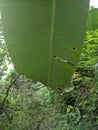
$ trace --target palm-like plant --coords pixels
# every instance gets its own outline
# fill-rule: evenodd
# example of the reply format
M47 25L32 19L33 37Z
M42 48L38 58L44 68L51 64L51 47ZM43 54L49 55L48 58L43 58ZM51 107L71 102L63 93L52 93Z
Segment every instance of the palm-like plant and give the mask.
M20 0L1 0L0 2L2 17L3 26L6 43L8 47L11 56L15 67L18 71L20 73L27 76L28 77L38 80L50 87L55 88L65 89L65 87L69 86L70 80L71 80L71 76L78 61L81 50L81 46L83 42L85 33L87 14L88 14L89 0L60 0L46 0L42 1L36 0L27 0L29 1L24 0L18 1Z

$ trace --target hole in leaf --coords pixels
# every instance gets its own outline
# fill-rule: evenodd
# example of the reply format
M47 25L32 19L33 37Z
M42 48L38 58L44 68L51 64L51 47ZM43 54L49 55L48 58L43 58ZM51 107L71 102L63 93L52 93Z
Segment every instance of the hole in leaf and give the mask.
M78 50L77 49L77 47L73 46L72 49L74 51Z
M61 58L54 55L53 54L53 58L54 58L59 61L61 60Z

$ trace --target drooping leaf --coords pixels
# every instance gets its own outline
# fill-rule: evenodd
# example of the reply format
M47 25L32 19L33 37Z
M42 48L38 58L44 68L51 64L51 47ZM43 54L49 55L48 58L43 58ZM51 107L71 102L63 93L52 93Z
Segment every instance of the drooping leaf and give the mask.
M86 21L88 12L89 0L13 0L0 0L1 11L2 15L2 20L5 38L11 57L16 69L17 69L20 74L23 74L33 79L38 80L50 87L55 88L64 88L69 86L71 78L71 76L78 61L81 50L81 48L84 38L86 25Z
M94 30L98 29L98 8L94 8L89 11L89 14L88 17L89 15L88 20L88 24L87 29L90 30Z

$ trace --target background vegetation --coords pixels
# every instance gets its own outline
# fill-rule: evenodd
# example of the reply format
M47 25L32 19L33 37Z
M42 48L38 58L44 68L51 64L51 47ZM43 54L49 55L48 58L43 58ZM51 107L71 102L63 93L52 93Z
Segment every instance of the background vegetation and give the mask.
M17 72L12 68L10 71L8 65L12 64L6 46L4 42L2 31L2 27L0 26L0 130L56 130L97 130L98 128L98 29L91 31L87 31L85 39L85 41L79 63L76 69L76 73L72 76L72 87L62 92L60 90L54 91L50 89L49 89L39 82L34 81L26 78L27 77L21 76L17 77ZM11 87L9 86L13 81L16 77L18 78L13 84ZM8 89L8 85L9 87L11 89ZM1 25L1 21L0 24Z

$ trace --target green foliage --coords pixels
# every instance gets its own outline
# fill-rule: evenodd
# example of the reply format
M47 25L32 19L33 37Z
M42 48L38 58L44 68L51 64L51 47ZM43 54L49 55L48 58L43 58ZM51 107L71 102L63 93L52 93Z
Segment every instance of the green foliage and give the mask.
M68 89L64 91L58 90L60 91L55 91L48 88L39 82L33 81L29 79L28 79L24 76L20 76L17 81L13 84L11 88L8 96L5 103L5 108L8 113L12 119L10 123L9 120L6 115L2 110L1 103L5 96L7 88L12 81L16 77L17 73L15 70L12 70L7 73L8 74L4 73L4 76L1 76L0 81L0 130L55 130L97 130L98 128L98 30L94 30L96 31L88 31L85 38L85 41L79 63L76 70L80 75L78 78L74 78L72 82L73 82L73 86L71 86L71 89ZM2 50L3 55L0 55L2 58L2 62L0 66L2 70L2 72L8 70L1 66L7 66L6 62L6 58L10 64L10 59L6 57L8 56L5 44L0 44L0 47Z
M93 30L93 31L97 29L98 29L98 8L92 8L89 12L88 22L87 29L88 30Z
M89 31L87 32L85 42L82 50L82 54L81 55L79 64L77 69L78 73L80 71L82 75L88 76L89 77L93 77L94 75L94 68L96 67L94 67L98 60L98 31L97 29L94 31Z
M98 93L98 60L98 31L97 29L94 31L89 31L87 32L85 41L79 64L76 71L78 71L81 75L82 76L78 78L73 81L73 83L78 89L78 93L79 97L78 97L76 105L79 109L81 113L81 123L86 122L87 126L87 129L94 130L98 129L98 116L97 118L98 112L98 97L97 99Z
M40 81L49 87L55 89L58 87L62 89L65 89L65 87L69 87L72 74L75 68L74 67L77 63L79 59L82 44L84 40L84 38L86 27L86 23L89 5L89 0L73 0L66 0L68 1L62 0L47 0L43 1L35 0L27 0L29 1L24 0L18 1L20 0L0 0L1 14L2 15L3 29L5 36L6 43L13 61L14 65L16 69L19 73L36 80Z
M8 65L11 64L11 59L10 59L8 51L6 46L5 43L3 34L2 27L1 18L0 21L0 79L1 81L2 77L3 79L6 74L8 70Z

